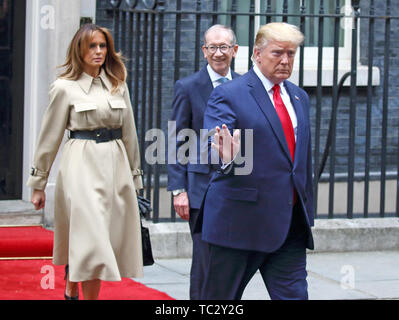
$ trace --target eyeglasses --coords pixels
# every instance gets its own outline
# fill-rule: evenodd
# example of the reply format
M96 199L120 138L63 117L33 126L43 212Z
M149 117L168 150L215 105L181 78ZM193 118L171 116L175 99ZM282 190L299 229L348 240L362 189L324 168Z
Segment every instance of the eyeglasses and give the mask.
M223 53L227 53L229 50L229 49L234 47L234 45L228 46L229 45L214 46L216 45L212 45L205 47L209 52L213 54L216 53L218 49Z

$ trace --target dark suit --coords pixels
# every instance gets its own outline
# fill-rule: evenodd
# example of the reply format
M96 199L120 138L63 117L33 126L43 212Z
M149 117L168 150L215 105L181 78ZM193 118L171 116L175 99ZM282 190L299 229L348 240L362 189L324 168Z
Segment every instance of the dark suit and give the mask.
M175 93L171 121L176 121L176 131L177 135L182 129L190 128L195 132L197 140L197 156L187 164L181 164L178 160L176 164L168 164L168 190L171 191L184 188L188 194L190 209L189 225L193 241L193 252L190 291L190 297L193 299L199 299L199 289L202 283L201 269L201 248L198 247L201 240L200 232L194 236L194 228L198 216L198 212L209 181L213 172L212 167L208 164L200 164L200 131L203 127L203 118L209 97L214 88L207 70L206 64L201 70L185 78L178 80L175 85ZM177 149L186 142L177 140L176 145ZM231 70L232 79L240 75Z
M247 283L258 268L261 272L272 298L286 298L295 297L296 293L281 294L277 288L285 286L284 281L271 285L277 278L286 279L286 275L277 276L271 271L280 269L279 264L286 265L285 270L288 274L293 274L288 265L292 264L281 252L295 251L290 254L301 265L297 290L299 298L307 298L306 270L302 267L306 260L306 247L313 249L313 240L310 228L313 224L313 205L311 143L309 117L309 99L307 94L300 88L288 81L284 83L297 117L298 124L294 163L291 157L280 120L261 81L252 69L248 73L237 79L215 89L210 97L204 118L204 127L210 130L225 123L230 130L241 129L241 145L244 150L245 142L244 129L253 129L253 171L247 175L236 175L234 166L227 174L220 171L213 176L203 202L203 225L202 230L203 240L210 243L214 257L208 266L209 270L202 297L206 299L239 299ZM227 277L242 277L230 280L232 287L226 286ZM295 205L293 201L294 188L298 195ZM247 269L243 266L236 266L243 261L247 261ZM217 268L226 271L222 273L215 273ZM264 263L267 259L272 266ZM224 285L225 289L217 288Z

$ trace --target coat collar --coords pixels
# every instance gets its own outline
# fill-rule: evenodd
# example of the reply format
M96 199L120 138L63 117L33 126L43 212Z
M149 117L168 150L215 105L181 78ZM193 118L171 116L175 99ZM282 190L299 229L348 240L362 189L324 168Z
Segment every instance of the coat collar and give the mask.
M77 81L79 85L86 94L88 94L92 85L94 78L83 71L80 77ZM109 92L110 91L112 90L112 84L103 68L102 67L99 75L98 78L100 78L102 82ZM119 89L123 95L123 88L122 85Z

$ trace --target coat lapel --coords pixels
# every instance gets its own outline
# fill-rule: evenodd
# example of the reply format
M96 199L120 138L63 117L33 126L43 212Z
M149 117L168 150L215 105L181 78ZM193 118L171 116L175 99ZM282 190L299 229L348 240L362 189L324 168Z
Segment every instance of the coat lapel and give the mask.
M256 101L259 107L271 126L273 131L277 138L288 159L292 162L291 156L289 151L284 132L282 127L281 122L269 97L260 79L256 75L252 68L248 73L249 79L248 85L251 87L250 92Z
M213 90L213 86L211 80L207 71L207 69L206 65L200 70L199 79L199 86L198 90L206 106L208 102L210 96Z

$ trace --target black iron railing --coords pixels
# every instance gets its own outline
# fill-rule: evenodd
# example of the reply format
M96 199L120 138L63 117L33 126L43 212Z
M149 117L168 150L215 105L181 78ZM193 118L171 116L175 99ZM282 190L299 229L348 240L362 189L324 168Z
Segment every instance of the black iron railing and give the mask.
M298 50L297 84L308 92L312 105L311 113L314 160L314 184L317 209L328 202L326 211L318 210L317 217L372 217L399 216L398 168L399 164L399 95L394 92L399 86L399 65L393 53L393 44L398 42L399 36L392 28L392 21L399 22L399 8L390 1L306 0L297 1L277 0L174 0L139 0L123 1L99 0L98 5L97 23L109 26L114 33L117 49L122 51L126 59L130 91L139 134L143 167L145 174L145 197L152 198L154 210L152 218L155 222L160 221L160 189L165 185L167 168L163 161L149 165L146 160L146 151L150 143L144 138L149 129L159 128L166 133L173 95L173 85L176 80L198 70L203 63L201 50L203 33L211 24L222 23L230 25L237 33L239 45L243 48L242 54L247 57L244 63L237 58L232 67L242 73L252 66L251 58L256 27L270 21L283 21L295 24L302 30L307 40ZM346 199L337 199L337 188L346 189ZM320 194L320 183L328 184L327 197ZM346 202L346 209L340 215L337 211L337 204ZM167 219L175 222L176 216L172 209ZM317 53L315 57L309 57L310 47ZM355 193L358 183L363 191ZM375 201L379 201L379 208L375 209ZM349 20L351 27L344 27ZM331 48L329 57L326 48Z

